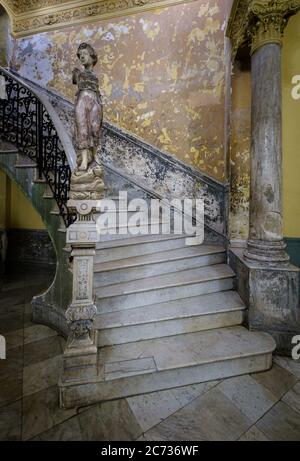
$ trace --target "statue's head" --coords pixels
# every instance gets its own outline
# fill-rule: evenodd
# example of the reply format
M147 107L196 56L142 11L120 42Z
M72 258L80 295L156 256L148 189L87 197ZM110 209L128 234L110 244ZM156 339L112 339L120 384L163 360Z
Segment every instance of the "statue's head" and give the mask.
M86 43L81 43L78 48L77 53L77 55L78 59L82 60L82 55L89 54L92 61L93 66L95 66L98 60L98 58L96 53L94 49L90 44Z

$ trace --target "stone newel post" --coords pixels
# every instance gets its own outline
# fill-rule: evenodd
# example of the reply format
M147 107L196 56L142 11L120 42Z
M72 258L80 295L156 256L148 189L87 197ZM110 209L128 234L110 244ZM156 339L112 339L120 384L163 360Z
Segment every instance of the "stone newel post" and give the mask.
M84 376L86 377L95 375L97 371L97 332L92 329L93 325L93 321L97 311L93 298L93 261L95 253L96 243L101 239L96 229L96 224L93 218L93 213L97 211L97 201L87 200L69 200L68 205L69 209L77 216L76 221L67 229L67 243L71 244L72 249L73 267L73 289L72 302L66 312L66 316L70 329L70 333L64 355L64 381L74 378L80 378L80 367L83 367Z
M251 180L250 220L249 238L245 255L247 260L264 262L276 265L289 262L289 258L285 251L286 246L283 240L282 209L282 115L281 74L281 55L282 35L287 22L286 18L296 1L283 0L275 1L252 1L251 10L255 19L250 27L251 42L252 113Z

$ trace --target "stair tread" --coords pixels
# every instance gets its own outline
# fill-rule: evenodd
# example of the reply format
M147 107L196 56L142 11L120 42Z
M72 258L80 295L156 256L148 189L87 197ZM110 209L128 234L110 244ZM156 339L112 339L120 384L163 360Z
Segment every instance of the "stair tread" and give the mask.
M217 314L245 309L243 302L237 292L231 290L223 292L215 293L207 295L201 295L193 297L145 306L120 311L99 313L95 320L95 329L107 329L164 321L174 319L179 319L191 317Z
M180 271L174 273L155 276L144 279L119 283L108 286L100 287L95 290L96 296L101 299L116 296L155 290L155 289L166 288L175 286L188 285L196 283L214 280L217 280L234 276L234 273L228 265L224 264L218 264L216 265L208 266Z
M18 153L18 149L12 144L8 142L4 141L0 141L0 153L5 154L14 154Z
M110 241L106 241L98 243L96 249L98 250L110 248L125 247L138 244L149 243L159 241L164 241L180 239L184 240L187 236L186 235L162 234L155 235L151 234L152 235L134 236L131 238L121 238L117 240Z
M188 246L174 250L161 251L161 252L138 256L136 256L100 263L96 263L94 266L94 272L101 273L101 272L110 271L118 269L136 267L142 265L146 265L154 263L169 261L175 261L181 259L190 257L210 255L224 252L225 248L220 245L200 245L198 246Z
M251 332L242 326L236 326L199 332L134 342L120 345L108 346L99 349L100 364L104 369L104 380L122 378L131 375L145 374L145 361L148 360L150 364L150 372L163 371L177 369L205 364L270 353L275 349L275 341L269 334L260 332ZM135 371L131 370L134 363ZM141 369L138 368L141 361Z

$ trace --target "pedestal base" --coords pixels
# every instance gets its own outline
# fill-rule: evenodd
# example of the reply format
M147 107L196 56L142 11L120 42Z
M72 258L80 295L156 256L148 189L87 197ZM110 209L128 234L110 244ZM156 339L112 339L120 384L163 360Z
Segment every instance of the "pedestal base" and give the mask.
M283 241L273 242L261 240L248 240L247 244L247 248L244 254L245 259L251 263L252 262L268 263L268 264L277 266L280 264L288 264L290 259L288 255L285 251L286 245Z
M97 360L98 356L97 351L98 351L97 344L97 331L92 331L91 336L92 344L88 345L83 344L81 347L79 341L77 342L75 347L71 340L71 337L69 336L63 356L63 371L60 382L65 383L69 381L79 380L83 378L92 378L97 376Z
M284 355L290 355L293 347L291 341L294 336L300 334L299 280L299 274L300 270L287 262L283 265L271 265L267 263L250 261L244 257L244 253L243 249L229 249L229 261L230 265L237 275L237 290L248 308L248 312L246 318L246 323L249 329L262 331L270 333L276 341L277 346L276 351Z

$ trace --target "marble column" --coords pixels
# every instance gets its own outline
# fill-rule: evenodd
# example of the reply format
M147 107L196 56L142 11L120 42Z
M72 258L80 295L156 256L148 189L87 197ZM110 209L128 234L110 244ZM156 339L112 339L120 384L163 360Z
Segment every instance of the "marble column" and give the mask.
M282 127L281 56L282 36L291 7L295 7L295 3L288 1L260 1L252 1L252 11L253 17L251 26L249 27L252 45L251 71L252 85L252 123L251 146L251 185L249 238L244 256L248 260L273 265L284 265L288 263L289 257L285 251L286 246L283 239L282 206Z
M286 246L283 240L282 209L282 141L281 78L281 46L277 43L268 43L258 48L252 55L252 135L251 158L251 185L249 238L245 255L247 259L276 264L286 263L289 259L285 251Z

